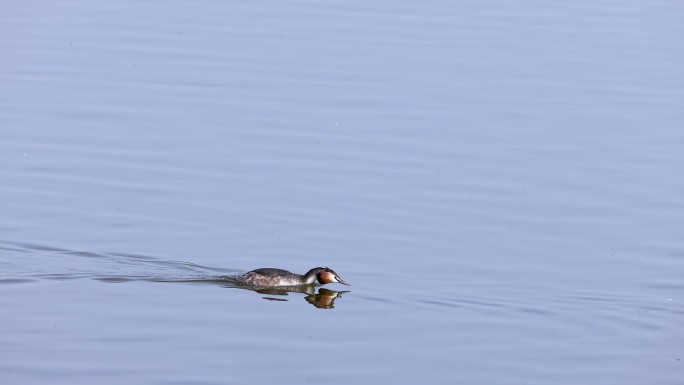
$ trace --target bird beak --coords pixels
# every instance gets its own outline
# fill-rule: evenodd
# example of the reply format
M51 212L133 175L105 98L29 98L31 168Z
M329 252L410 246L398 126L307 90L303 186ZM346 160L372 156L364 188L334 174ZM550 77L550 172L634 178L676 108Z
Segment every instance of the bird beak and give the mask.
M338 283L340 283L344 285L350 286L351 285L339 277L335 277Z

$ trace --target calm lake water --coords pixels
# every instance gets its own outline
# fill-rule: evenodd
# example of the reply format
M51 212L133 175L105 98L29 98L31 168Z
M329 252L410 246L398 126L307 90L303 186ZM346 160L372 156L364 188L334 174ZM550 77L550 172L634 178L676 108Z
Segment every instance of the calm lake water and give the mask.
M684 377L684 56L684 3L659 1L508 2L388 1L116 1L5 1L0 20L0 384L263 384L268 383L385 384L681 384ZM329 285L314 292L262 293L242 289L221 278L261 267L276 267L302 273L315 266L331 266L352 286Z

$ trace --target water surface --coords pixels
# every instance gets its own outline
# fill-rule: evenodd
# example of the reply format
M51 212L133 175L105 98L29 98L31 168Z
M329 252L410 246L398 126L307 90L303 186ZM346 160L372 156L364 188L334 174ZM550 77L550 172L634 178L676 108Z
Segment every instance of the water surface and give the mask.
M9 2L0 15L0 270L0 382L28 384L95 383L204 384L284 382L368 383L575 384L678 384L682 378L684 241L684 131L681 23L684 7L674 3L597 1L563 4L536 2L310 2L110 2L104 1ZM257 293L216 278L262 267L276 267L302 273L315 266L330 266L353 286L328 285L323 292Z

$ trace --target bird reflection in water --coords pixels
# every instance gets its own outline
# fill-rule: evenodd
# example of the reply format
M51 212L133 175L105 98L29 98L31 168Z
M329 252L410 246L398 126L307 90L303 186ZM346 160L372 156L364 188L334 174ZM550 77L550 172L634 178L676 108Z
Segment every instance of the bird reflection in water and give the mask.
M285 298L273 297L271 296L286 296L290 293L300 293L307 294L304 299L309 303L318 308L325 309L330 309L334 308L334 303L337 298L341 298L343 294L350 291L337 291L324 288L318 288L311 285L304 286L293 286L273 287L259 288L244 286L242 288L254 291L260 294L270 295L261 298L273 301L289 301Z
M318 308L330 309L334 307L334 300L342 296L346 291L337 291L321 288L316 291L316 286L334 283L350 286L336 272L328 267L314 267L304 274L297 274L286 270L275 268L259 268L238 276L224 277L228 280L232 281L241 288L252 290L262 294L286 296L291 292L307 294L305 300ZM284 298L270 297L262 298L275 301L288 301Z

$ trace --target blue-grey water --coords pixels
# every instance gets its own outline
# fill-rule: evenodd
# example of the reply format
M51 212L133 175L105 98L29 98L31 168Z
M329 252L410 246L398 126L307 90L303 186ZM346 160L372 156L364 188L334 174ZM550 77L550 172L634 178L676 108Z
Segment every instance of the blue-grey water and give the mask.
M684 377L684 107L684 3L663 1L426 1L151 1L4 1L0 21L0 384L255 384L274 383L385 384L681 384ZM314 266L331 266L352 286L329 285L315 292L261 293L235 286L222 278L260 267L278 267L302 273Z

